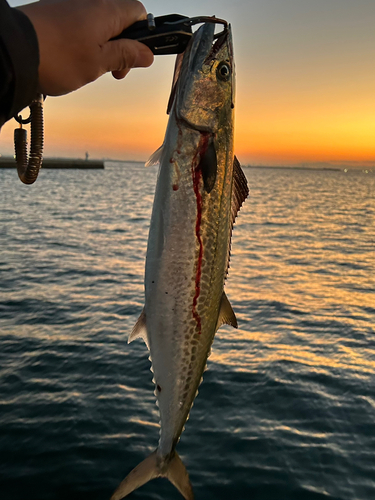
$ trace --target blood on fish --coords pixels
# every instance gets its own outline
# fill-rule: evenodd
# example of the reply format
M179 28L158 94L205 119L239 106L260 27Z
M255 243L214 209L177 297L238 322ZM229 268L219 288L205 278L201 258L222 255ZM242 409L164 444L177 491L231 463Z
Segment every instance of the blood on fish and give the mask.
M210 134L207 132L201 132L201 136L196 153L193 158L192 165L193 187L197 202L197 214L195 230L196 235L199 247L199 251L198 258L195 281L195 294L193 300L193 307L192 312L198 328L198 333L200 336L202 328L201 319L196 309L197 303L200 293L200 286L202 270L203 248L203 244L201 236L202 206L202 196L200 192L200 184L202 177L202 172L199 166L200 163L198 159L204 155L207 150Z
M180 188L179 187L177 184L173 184L173 190L176 191Z

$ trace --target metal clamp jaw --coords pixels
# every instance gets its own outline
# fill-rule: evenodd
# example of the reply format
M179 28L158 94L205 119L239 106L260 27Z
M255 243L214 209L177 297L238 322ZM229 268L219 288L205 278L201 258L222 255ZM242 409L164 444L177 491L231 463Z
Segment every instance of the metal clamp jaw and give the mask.
M203 16L190 18L182 15L176 14L161 16L154 18L153 14L148 14L147 20L139 21L129 27L113 39L127 38L137 40L148 46L155 55L179 54L183 52L186 48L193 34L192 29L192 25L209 22L223 25L226 31L228 23L224 20L214 17L209 17ZM216 37L220 36L220 32Z

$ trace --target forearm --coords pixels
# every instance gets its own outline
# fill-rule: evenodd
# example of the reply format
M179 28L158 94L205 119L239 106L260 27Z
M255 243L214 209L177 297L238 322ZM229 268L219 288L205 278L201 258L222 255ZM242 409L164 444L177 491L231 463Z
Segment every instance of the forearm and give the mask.
M5 0L0 0L0 127L9 119L20 111L30 103L36 94L38 82L38 73L39 59L38 40L33 26L28 17L18 10L10 7Z
M135 40L111 40L131 24L146 17L146 11L142 3L137 0L45 0L24 5L18 8L31 20L38 37L40 58L38 92L48 95L63 95L75 90L95 80L110 70L116 78L123 78L132 67L148 67L153 62L153 55L149 48Z
M110 70L116 79L124 78L132 67L146 67L152 64L153 54L147 46L137 41L127 39L111 40L131 24L146 17L146 10L138 0L47 0L35 2L14 9L10 8L5 0L0 1L0 127L4 122L29 104L35 96L36 92L48 95L62 95L73 91L92 81Z

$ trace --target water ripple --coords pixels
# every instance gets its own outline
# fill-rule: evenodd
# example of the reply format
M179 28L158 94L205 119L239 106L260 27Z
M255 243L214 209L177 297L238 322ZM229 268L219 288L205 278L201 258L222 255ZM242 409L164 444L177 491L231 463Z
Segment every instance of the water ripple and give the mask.
M358 173L246 169L251 193L235 225L229 278L225 288L238 318L239 330L224 326L218 332L199 393L178 449L189 471L197 498L208 500L235 499L270 500L371 500L375 495L375 349L375 263L373 252L375 237L375 177ZM147 352L141 341L127 345L127 338L142 309L144 262L156 171L131 162L118 166L108 164L105 171L44 171L34 186L20 186L13 171L1 170L0 238L2 249L0 264L0 473L1 499L8 500L38 500L93 500L107 498L124 475L157 446L159 421ZM135 498L180 498L173 485L159 478L131 495Z

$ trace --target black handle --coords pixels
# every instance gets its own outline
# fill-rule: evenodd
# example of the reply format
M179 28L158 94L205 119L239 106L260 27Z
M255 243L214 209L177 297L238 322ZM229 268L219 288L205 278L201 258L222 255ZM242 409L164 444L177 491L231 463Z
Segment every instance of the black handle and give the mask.
M138 40L148 46L155 55L178 54L183 52L191 39L192 33L190 18L182 15L176 14L161 16L155 18L149 14L147 20L139 21L130 26L112 40L123 38Z

